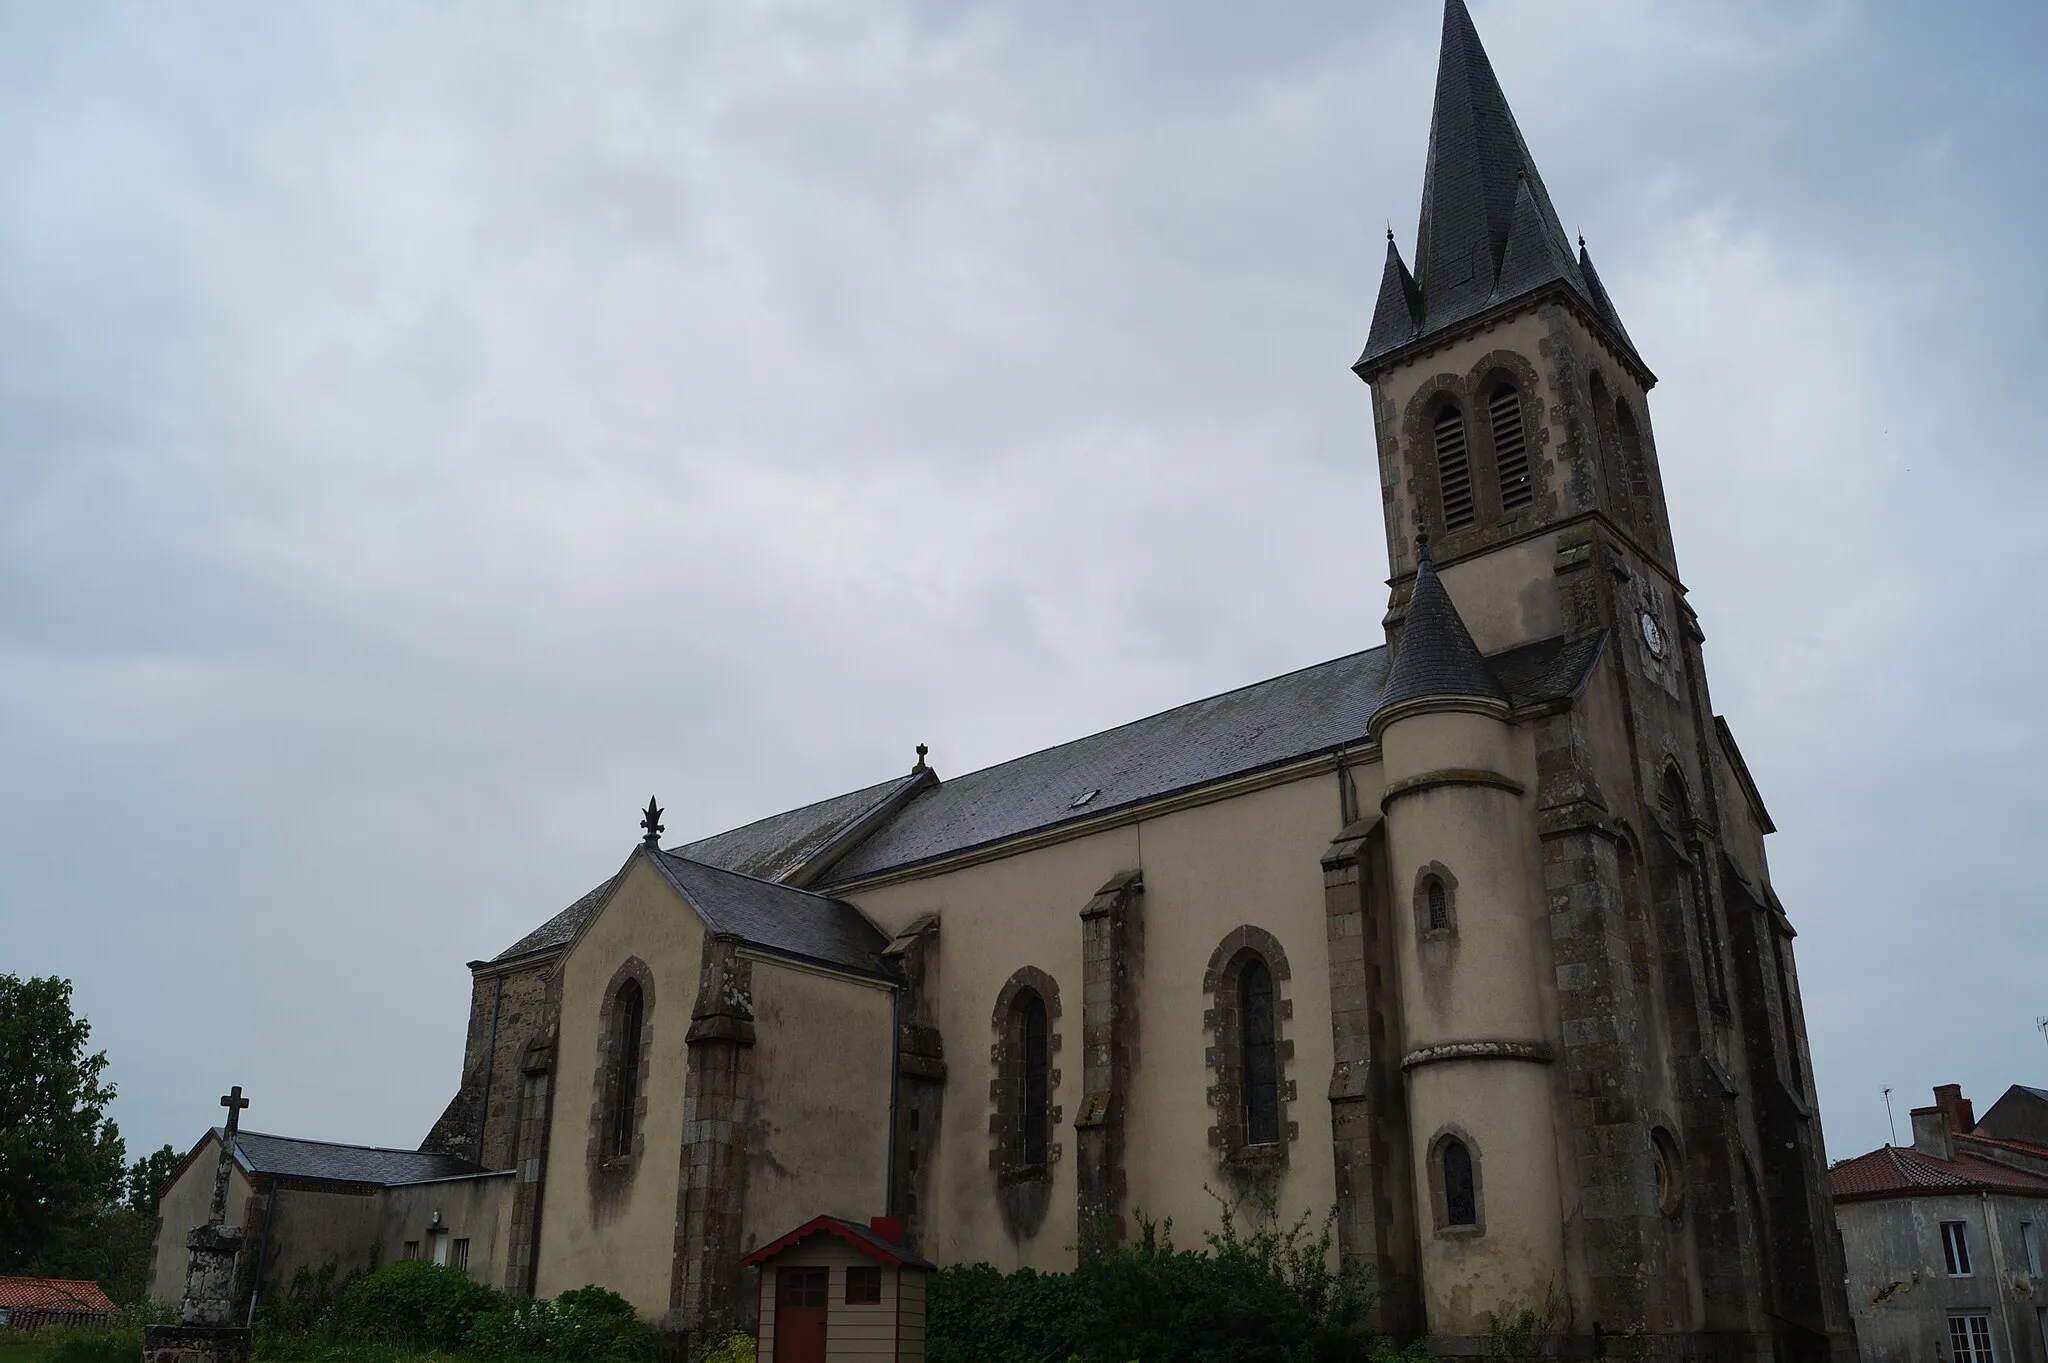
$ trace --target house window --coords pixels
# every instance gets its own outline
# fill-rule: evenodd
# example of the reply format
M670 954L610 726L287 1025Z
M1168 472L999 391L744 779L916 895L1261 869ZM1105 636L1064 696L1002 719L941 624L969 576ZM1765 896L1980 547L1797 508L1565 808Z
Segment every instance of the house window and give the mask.
M878 1304L881 1300L881 1269L877 1266L854 1266L846 1269L845 1303L850 1304Z
M823 1308L827 1306L829 1269L821 1268L783 1268L778 1271L778 1307Z
M1995 1363L1990 1326L1990 1317L1986 1314L1956 1314L1948 1317L1951 1345L1952 1363Z
M620 987L614 1002L613 1102L610 1117L610 1139L605 1153L614 1158L633 1154L644 1013L644 995L637 980L628 979Z
M2020 1223L2020 1236L2026 1270L2029 1276L2037 1278L2042 1276L2041 1262L2034 1223L2029 1222Z
M416 1240L404 1241L402 1257L405 1261L417 1260L421 1257L420 1253L421 1243Z
M1247 1143L1255 1146L1279 1143L1279 1085L1274 984L1271 971L1262 960L1247 961L1239 977L1242 1056Z
M1466 428L1461 414L1455 407L1446 407L1434 422L1434 446L1445 531L1453 531L1469 527L1476 522L1476 509Z
M1495 450L1497 475L1503 511L1511 511L1530 504L1534 498L1520 392L1511 384L1503 384L1495 389L1489 405L1489 415Z
M1947 1274L1952 1277L1965 1277L1973 1274L1967 1236L1966 1223L1959 1221L1944 1221L1940 1225Z
M1439 1154L1444 1202L1445 1225L1454 1227L1477 1226L1476 1183L1471 1153L1465 1143L1454 1136L1443 1141Z
M469 1264L470 1240L466 1238L459 1238L452 1242L450 1257L450 1266L458 1269L467 1270Z

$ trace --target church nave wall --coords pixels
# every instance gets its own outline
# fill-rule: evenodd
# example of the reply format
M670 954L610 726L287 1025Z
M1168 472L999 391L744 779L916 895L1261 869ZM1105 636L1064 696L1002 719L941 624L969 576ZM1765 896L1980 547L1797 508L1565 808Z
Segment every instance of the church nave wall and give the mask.
M560 1016L550 1137L535 1293L544 1298L594 1281L624 1294L648 1319L668 1311L677 1205L686 1045L705 935L701 921L651 865L636 852L610 896L559 962ZM629 1155L605 1152L606 1065L614 1038L612 1005L626 965L638 963L642 998L645 1087L638 1096L638 1128Z

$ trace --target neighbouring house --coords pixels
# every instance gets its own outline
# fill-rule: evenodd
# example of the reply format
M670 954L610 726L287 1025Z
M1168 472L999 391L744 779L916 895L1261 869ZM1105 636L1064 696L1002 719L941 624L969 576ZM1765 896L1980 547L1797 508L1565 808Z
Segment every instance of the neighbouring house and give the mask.
M757 1358L775 1363L847 1363L851 1360L921 1363L925 1356L926 1276L934 1266L902 1245L903 1230L900 1218L875 1216L867 1226L829 1216L820 1216L747 1255L743 1264L757 1273L756 1332Z
M1883 1148L1833 1166L1829 1177L1847 1265L1849 1302L1864 1363L2048 1363L2048 1295L2044 1295L2043 1264L2048 1248L2048 1146L1986 1133L1957 1084L1935 1088L1935 1105L1912 1111L1913 1146ZM2038 1090L2014 1089L1992 1110L2007 1109L1998 1131L2027 1133L2032 1112L2014 1094L2042 1097Z
M334 1265L340 1278L401 1258L422 1258L462 1269L478 1280L495 1284L504 1277L512 1173L490 1172L456 1155L309 1141L242 1130L237 1134L228 1192L227 1223L244 1228L242 1261L237 1267L236 1300L246 1300L253 1290L287 1288L295 1271ZM223 1133L214 1127L187 1153L161 1191L149 1279L151 1300L176 1303L184 1290L187 1231L207 1221Z
M20 1331L33 1331L47 1326L92 1324L104 1321L117 1309L98 1284L92 1281L18 1276L0 1276L0 1327Z

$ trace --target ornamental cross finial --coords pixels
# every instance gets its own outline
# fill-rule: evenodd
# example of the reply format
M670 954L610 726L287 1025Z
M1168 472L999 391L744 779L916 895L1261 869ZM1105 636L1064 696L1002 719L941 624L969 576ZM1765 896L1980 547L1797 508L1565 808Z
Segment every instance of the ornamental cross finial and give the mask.
M664 831L664 826L661 822L662 810L651 795L648 805L639 824L644 831L643 844L650 848L658 849L660 836Z
M918 743L915 748L917 759L913 767L913 772L927 770L927 759L930 750L927 744Z

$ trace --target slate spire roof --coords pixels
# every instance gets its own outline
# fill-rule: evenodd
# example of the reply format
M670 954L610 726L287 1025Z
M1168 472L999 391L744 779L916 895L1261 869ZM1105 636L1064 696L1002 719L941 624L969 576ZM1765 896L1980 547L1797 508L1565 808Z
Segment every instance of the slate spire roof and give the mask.
M1406 701L1439 697L1475 697L1507 702L1508 696L1477 648L1433 566L1426 536L1418 536L1418 567L1400 638L1373 721L1375 729L1387 710Z
M1446 0L1439 67L1412 277L1390 238L1387 266L1366 347L1356 367L1360 369L1406 345L1546 286L1563 283L1585 303L1627 354L1641 362L1585 255L1576 257L1482 45L1464 0Z

